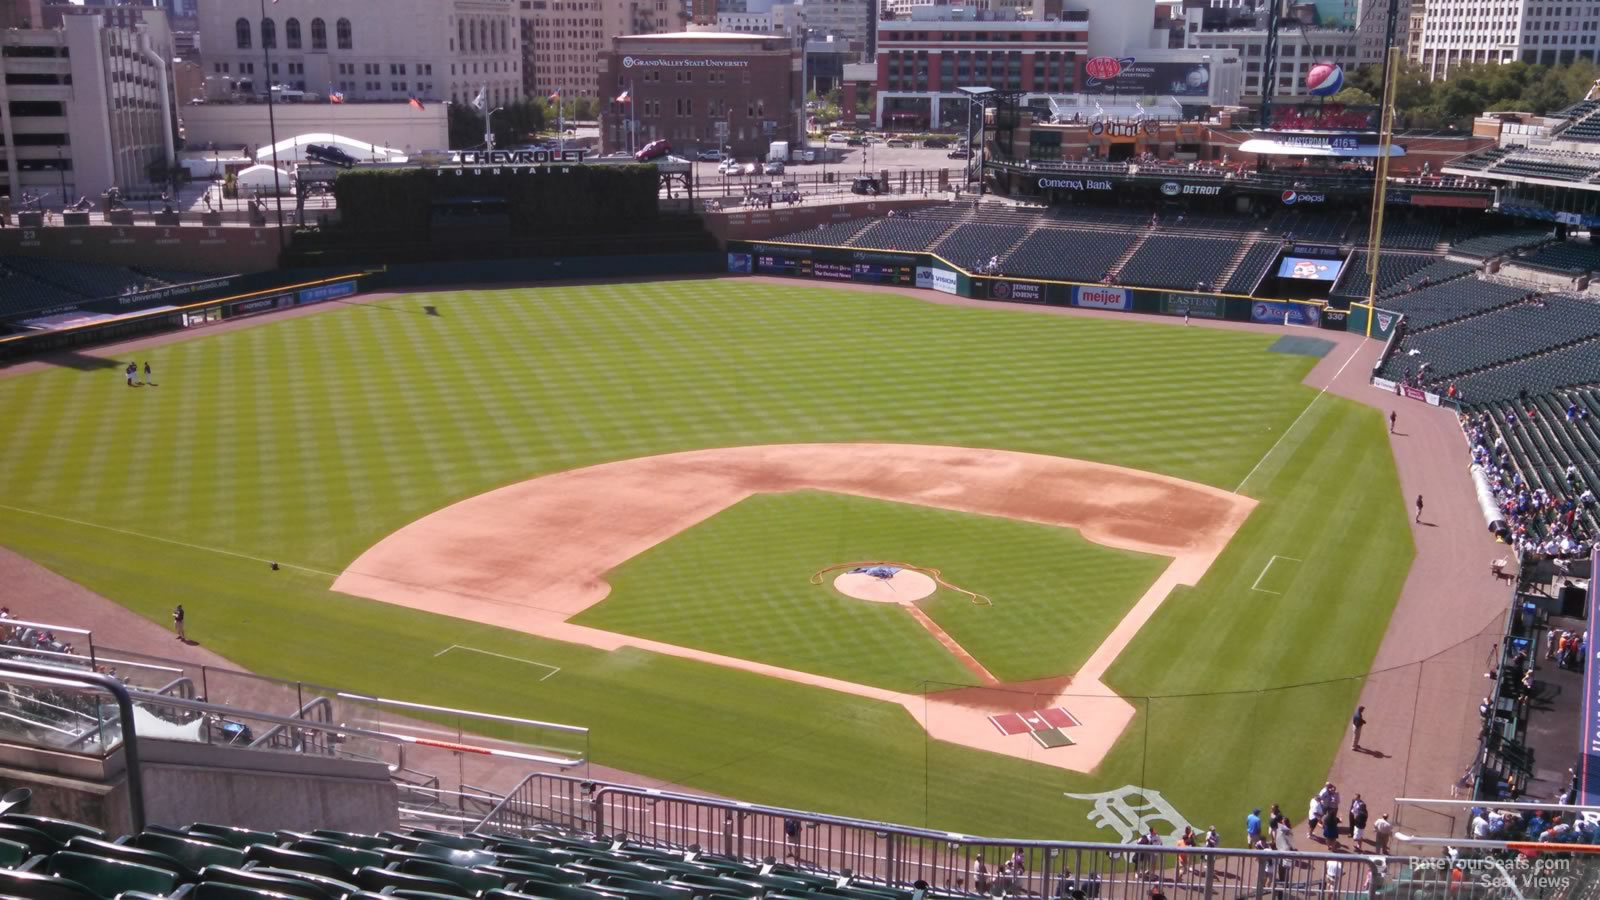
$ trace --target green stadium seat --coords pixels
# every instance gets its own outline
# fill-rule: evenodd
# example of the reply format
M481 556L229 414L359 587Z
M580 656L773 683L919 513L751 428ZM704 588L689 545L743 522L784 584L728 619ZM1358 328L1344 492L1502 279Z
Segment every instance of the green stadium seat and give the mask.
M409 874L398 871L373 867L362 867L355 875L357 885L363 889L372 891L383 892L387 889L398 890L402 889L444 894L460 897L472 896L473 892L465 890L454 882L443 879Z
M322 889L331 896L341 898L357 892L359 888L350 880L350 876L338 878L290 869L265 866L255 866L246 870L258 874L300 881Z
M385 863L382 854L375 851L356 847L316 838L305 838L287 843L283 849L319 855L337 862L351 873L364 866L382 867Z
M252 887L222 882L201 882L186 894L184 900L302 900L301 896L271 891ZM367 895L369 899L378 895Z
M375 850L388 845L385 840L375 835L353 833L324 829L313 829L309 834L314 837L342 845L368 850Z
M520 872L524 878L534 878L546 882L562 884L576 884L586 882L589 878L583 873L545 864L522 862L515 867L504 864L494 867L504 871Z
M47 817L18 814L6 814L0 817L0 822L15 824L33 828L46 834L63 844L74 837L81 836L105 839L105 831L73 821Z
M248 870L225 866L208 866L199 873L203 881L224 883L252 889L286 895L304 900L339 900L339 895L331 894L322 886L299 877L284 877L254 870Z
M87 837L76 837L67 843L65 849L67 851L136 863L170 871L186 882L197 880L197 870L163 853L143 849L127 844L119 844Z
M42 873L7 870L0 870L0 896L28 900L99 900L99 896L87 888L72 881Z
M27 845L14 840L0 839L0 868L16 868L34 855Z
M723 876L690 874L675 876L670 883L681 883L697 888L745 897L759 896L766 892L765 886L754 882L739 880Z
M50 856L45 864L46 873L55 877L67 879L108 900L128 891L139 891L160 895L169 894L183 881L176 872L147 865L71 851L62 851Z
M441 879L453 882L472 895L504 887L507 879L496 873L446 864L442 862L432 862L416 860L409 860L398 865L398 871L409 874Z
M489 841L476 836L448 833L427 829L413 828L408 831L408 836L460 850L470 850L483 849Z
M385 847L375 850L383 859L383 867L413 859L430 860L439 860L441 857L425 853L421 853L411 850L405 850L394 848Z
M59 851L64 844L40 830L24 825L0 821L0 838L23 844L28 847L30 854L47 854Z
M222 843L172 835L147 830L127 840L127 844L140 849L162 853L197 871L213 865L240 867L245 863L244 854L240 849Z
M318 875L330 878L348 880L353 876L356 866L346 866L327 857L304 852L257 844L245 850L246 861L259 863L264 866Z
M372 896L402 898L406 900L461 900L451 895L411 890L396 890L389 893Z
M532 882L525 882L518 892L503 890L492 891L485 894L483 900L560 900L601 900L608 895L580 885L574 885Z
M648 881L624 876L612 876L602 880L601 884L606 888L625 888L648 892L657 897L666 898L690 898L697 892L692 886L671 884L667 882Z
M501 842L487 849L500 857L502 861L513 859L529 860L556 865L579 861L582 857L569 851L520 845L511 845Z
M628 863L624 861L598 858L593 858L586 862L575 863L564 866L567 870L583 872L591 881L617 875L649 881L664 881L671 874L660 868Z
M205 823L195 823L187 828L187 833L191 836L221 841L242 849L252 844L277 844L276 836L272 833Z
M407 849L412 853L428 857L455 865L468 866L493 864L497 857L492 852L475 849L459 849L432 842L420 842Z

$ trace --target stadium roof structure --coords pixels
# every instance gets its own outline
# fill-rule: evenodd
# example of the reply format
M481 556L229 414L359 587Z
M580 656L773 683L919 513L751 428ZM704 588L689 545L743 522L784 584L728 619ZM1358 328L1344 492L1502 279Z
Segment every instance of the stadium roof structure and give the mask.
M1376 144L1357 144L1340 146L1338 140L1319 144L1298 143L1275 138L1252 138L1243 142L1239 148L1240 152L1271 156L1285 156L1359 159L1380 157L1380 147ZM1389 158L1405 157L1405 148L1397 145L1390 145Z

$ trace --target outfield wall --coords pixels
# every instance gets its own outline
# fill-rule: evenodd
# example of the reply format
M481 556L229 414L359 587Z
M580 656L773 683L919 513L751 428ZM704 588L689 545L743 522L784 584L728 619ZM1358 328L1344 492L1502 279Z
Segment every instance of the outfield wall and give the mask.
M736 274L773 275L838 282L892 285L928 289L977 300L1125 312L1271 324L1292 324L1338 331L1366 330L1369 319L1364 308L1356 325L1352 310L1330 309L1323 301L1265 299L1235 294L1173 291L1051 280L973 274L935 254L775 242L730 242L727 249L727 271Z

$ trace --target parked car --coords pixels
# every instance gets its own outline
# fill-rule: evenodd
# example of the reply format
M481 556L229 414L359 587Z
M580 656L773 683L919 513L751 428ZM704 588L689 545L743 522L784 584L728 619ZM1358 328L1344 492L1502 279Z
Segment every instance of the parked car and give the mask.
M725 176L730 175L737 175L741 173L742 169L741 164L734 159L730 157L722 161L718 168L718 173Z
M946 156L951 159L970 159L972 154L969 148L958 147L950 150Z
M864 143L863 139L857 136L848 136L845 142L848 146L862 146Z
M634 154L636 161L643 162L665 157L671 151L671 145L668 140L662 139L648 143Z
M900 138L893 138L886 141L886 146L890 148L907 148L911 147L911 142Z
M923 141L923 148L942 149L948 147L952 142L950 138L936 136L927 139Z
M751 162L743 165L740 171L740 174L748 176L753 176L758 174L760 170L760 166L756 162Z
M762 170L765 175L776 175L783 174L785 170L784 163L778 160L775 160L765 163Z
M721 149L712 148L700 150L696 155L697 159L703 161L720 161L723 156Z
M846 143L850 140L851 136L843 132L835 132L828 135L826 139L826 143L835 143L842 144Z
M851 189L852 194L875 195L886 192L877 178L868 176L869 177L857 177L852 180Z
M348 153L333 145L307 144L303 153L307 159L341 167L351 167L357 164L358 160Z

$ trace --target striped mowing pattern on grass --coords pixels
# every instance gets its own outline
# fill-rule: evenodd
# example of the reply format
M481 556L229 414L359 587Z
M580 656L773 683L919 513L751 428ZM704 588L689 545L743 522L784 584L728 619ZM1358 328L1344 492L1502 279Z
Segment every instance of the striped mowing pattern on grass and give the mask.
M1231 822L1252 805L1307 796L1325 774L1411 558L1408 521L1378 413L1328 394L1261 460L1315 394L1299 383L1312 359L1264 352L1274 335L933 305L909 298L749 281L718 280L433 294L353 306L145 350L160 387L127 389L116 369L65 369L0 380L0 542L160 622L183 601L191 636L240 664L262 672L398 697L592 726L596 762L739 798L979 833L1104 838L1062 794L1150 784L1194 821ZM1231 489L1258 463L1246 490L1262 502L1201 584L1175 592L1106 677L1123 694L1205 695L1144 702L1128 738L1088 777L934 742L898 707L638 650L598 651L335 594L319 571L269 571L260 558L335 572L383 535L456 499L545 472L645 454L763 442L861 440L939 443L1067 455L1158 471ZM1270 554L1305 559L1278 598L1248 591ZM561 667L560 675L541 683L523 665L480 654L436 654L453 643ZM990 658L983 636L941 611L954 635ZM973 551L979 568L1012 561L988 542Z

